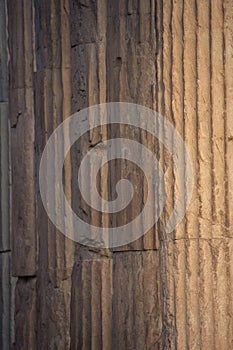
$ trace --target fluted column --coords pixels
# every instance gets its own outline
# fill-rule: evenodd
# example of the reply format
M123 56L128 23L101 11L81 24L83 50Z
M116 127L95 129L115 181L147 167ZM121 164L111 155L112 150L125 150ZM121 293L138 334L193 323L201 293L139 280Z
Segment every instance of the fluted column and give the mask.
M162 296L165 334L163 346L170 349L231 349L233 339L232 326L232 243L231 203L232 165L231 139L232 127L232 73L232 22L233 10L232 3L226 0L206 1L159 1L158 28L163 49L159 55L158 65L159 69L158 74L160 85L163 89L161 94L161 110L171 121L183 137L193 162L194 186L191 203L185 218L172 234L165 235L161 242ZM176 197L176 169L170 164L169 182L172 187L171 197Z

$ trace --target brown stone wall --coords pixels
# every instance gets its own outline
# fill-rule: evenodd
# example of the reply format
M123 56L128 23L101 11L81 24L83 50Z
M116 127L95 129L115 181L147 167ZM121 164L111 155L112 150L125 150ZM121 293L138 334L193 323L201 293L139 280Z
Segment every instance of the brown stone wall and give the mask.
M123 0L70 0L8 1L9 69L9 115L11 126L12 210L12 275L18 278L15 294L15 349L207 349L231 349L233 345L233 294L232 188L232 119L233 83L232 79L233 57L233 6L230 0L139 1ZM159 222L142 238L126 246L109 250L90 249L74 243L60 233L49 220L40 198L38 180L39 162L47 140L56 127L73 113L91 105L111 101L131 102L141 104L157 111L172 123L184 139L192 160L194 173L194 189L191 204L184 219L171 234L165 233L165 226L176 200L179 177L171 157L165 148L144 131L127 128L102 128L86 134L65 160L64 185L66 195L76 212L86 217L89 222L97 225L103 222L123 223L136 215L143 204L145 180L141 173L134 181L138 191L130 209L119 216L110 218L87 207L77 193L76 175L81 155L101 140L111 137L127 136L141 142L156 153L166 177L167 203ZM100 173L100 190L106 194L106 183L110 181L111 192L120 176L131 176L136 170L132 164L119 163L116 171L112 164ZM161 130L163 139L174 137Z

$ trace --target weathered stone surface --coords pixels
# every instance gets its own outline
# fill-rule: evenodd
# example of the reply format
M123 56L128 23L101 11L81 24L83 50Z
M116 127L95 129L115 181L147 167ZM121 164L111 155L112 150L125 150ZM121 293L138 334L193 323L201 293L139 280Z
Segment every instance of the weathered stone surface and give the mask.
M10 273L10 252L6 252L4 253L0 253L0 306L1 310L0 327L0 343L1 349L7 349L11 343L11 311L10 306L11 302L10 297L11 299L11 292L10 294L11 289L10 282L11 278Z
M10 117L12 129L13 233L13 274L19 277L16 290L16 310L15 317L16 335L15 348L46 349L220 349L227 350L233 348L232 259L232 201L233 185L232 128L233 8L231 0L137 1L43 0L34 2L8 1L10 69ZM164 229L172 211L178 192L178 184L183 184L171 156L163 146L143 131L127 128L103 127L86 134L67 157L64 169L64 188L68 199L75 211L94 225L122 224L138 214L145 199L145 178L133 165L119 162L117 169L111 164L100 171L99 190L105 198L113 195L117 179L129 176L138 188L131 207L119 215L109 217L88 207L77 193L76 175L82 156L99 141L112 137L127 137L141 142L156 153L166 177L166 206L158 224L137 242L112 250L91 250L70 241L57 231L49 220L41 202L37 180L40 158L48 138L55 128L72 113L91 105L112 101L125 101L141 104L155 109L174 125L184 139L193 162L194 186L192 201L185 218L170 235ZM91 195L91 167L85 179ZM163 139L172 139L173 135L165 130L160 130ZM0 242L7 248L9 243L4 235ZM0 108L7 115L6 99ZM54 178L56 181L56 158L54 164ZM0 74L1 81L6 81L6 77ZM160 183L161 194L165 190ZM55 190L55 181L51 185Z
M114 253L113 257L102 256L98 254L80 250L77 256L75 266L73 272L72 283L71 314L73 322L71 324L71 349L84 349L88 348L99 349L141 349L145 348L150 349L159 349L161 344L162 330L162 319L160 311L158 255L158 251L136 252L124 252Z
M71 340L70 335L70 325L71 320L70 316L71 306L71 283L69 278L59 282L59 285L55 286L53 282L48 276L41 273L39 281L38 279L37 290L40 293L37 298L37 305L40 312L36 314L37 320L36 346L39 348L52 349L69 349ZM52 272L55 277L57 272L56 270ZM52 274L51 270L49 274Z
M163 266L162 275L162 282L165 304L164 315L164 319L166 326L166 335L163 346L167 349L169 342L173 346L170 348L179 349L187 348L196 349L228 349L232 347L232 285L231 281L232 277L232 264L231 260L233 239L229 238L208 239L200 239L178 240L174 242L163 242L161 253L167 256L167 264Z
M161 94L161 112L164 100L164 113L171 121L184 138L193 161L194 179L194 189L191 203L185 218L172 234L168 235L161 232L161 282L163 293L164 313L164 328L165 334L163 346L167 348L181 349L185 348L198 349L218 348L227 349L232 347L232 308L230 294L230 288L232 257L230 252L232 243L232 226L230 220L231 177L228 172L231 166L230 146L231 103L229 97L231 93L229 72L232 64L232 5L227 1L185 1L183 2L164 2L159 9L162 20L159 24L163 46L162 54L159 55L158 76L163 79L164 89ZM169 171L167 181L170 186L167 210L171 210L176 196L177 171L168 159ZM164 161L167 162L165 153Z
M36 51L35 96L36 109L35 113L36 121L36 159L38 166L45 145L51 133L64 119L70 115L71 95L70 40L69 1L41 1L35 3L35 41ZM74 243L58 232L48 218L41 201L38 195L37 209L38 221L38 261L39 267L37 273L39 294L37 300L40 311L38 318L38 343L42 348L55 349L65 349L70 347L71 307L71 279L74 257ZM71 197L71 167L68 155L64 171L64 189L69 202ZM56 160L54 160L54 178L56 178ZM50 187L55 189L55 181Z
M1 171L0 196L1 201L0 202L0 227L1 231L0 238L0 252L9 251L10 249L10 209L9 205L10 201L10 167L9 158L10 154L9 147L9 134L8 111L8 102L1 102L0 105L0 167Z
M0 102L4 102L8 101L8 74L7 63L8 59L7 44L7 11L6 2L7 1L3 0L0 3Z
M8 89L8 81L9 79L8 72L7 23L7 10L6 1L0 1L0 311L0 348L4 350L8 350L12 343L14 336L14 324L13 319L14 315L14 301L13 296L14 292L13 279L11 276L11 246L10 223L10 158L9 126Z
M10 76L9 97L9 113L11 124L11 155L12 177L12 211L13 215L12 226L12 268L14 276L31 276L35 275L36 269L36 233L35 208L36 204L35 199L35 159L34 138L35 132L33 78L34 61L34 42L33 35L34 31L33 8L32 3L20 1L16 3L8 1L8 14L9 22L8 26L9 34L9 52L10 56L9 71Z
M11 251L0 252L0 308L1 312L0 323L0 346L2 350L8 350L11 346L14 341L14 319L15 297L14 299L15 290L16 278L11 276Z
M162 338L162 318L160 300L160 281L158 261L158 251L154 251L134 252L135 251L114 253L113 264L113 330L112 349L160 349Z
M6 5L5 1L1 1L0 6L0 168L1 172L0 179L0 252L3 251L10 250L9 211L10 183L10 169L9 158L10 154L9 149L9 136L8 113L8 74L7 51L7 29L6 25L7 19L7 12Z
M37 342L37 336L36 338L37 330L37 319L36 296L37 296L36 289L36 278L32 277L26 277L18 279L15 291L15 342L12 349L35 349L39 348L39 344Z
M76 261L74 267L72 277L71 317L71 349L110 349L113 347L112 338L112 334L114 326L112 311L114 306L113 302L112 259L106 256L102 256L98 254L80 250L76 257Z

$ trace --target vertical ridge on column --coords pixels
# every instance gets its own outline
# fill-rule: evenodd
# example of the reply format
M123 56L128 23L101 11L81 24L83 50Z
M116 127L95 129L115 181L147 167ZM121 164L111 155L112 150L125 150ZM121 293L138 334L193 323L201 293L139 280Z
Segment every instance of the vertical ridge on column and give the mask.
M212 204L213 206L213 237L219 237L226 234L226 218L225 214L226 210L225 185L225 140L224 104L224 63L223 30L223 23L222 0L217 0L211 3L211 46L212 52L211 56L212 62L211 67L212 71L211 76L211 94L212 116L212 143L213 165L213 195L214 199Z
M62 93L63 97L62 104L62 120L64 120L71 115L71 55L70 22L70 15L69 0L62 0L60 4L61 18L61 58L62 80ZM64 246L64 278L69 278L70 277L74 260L74 243L69 239L65 237ZM71 157L69 152L65 159L64 166L64 192L69 203L71 203L72 189ZM64 146L69 140L69 135L64 134Z
M210 2L201 0L197 4L197 18L198 22L197 39L197 74L198 96L197 94L198 102L198 150L199 172L198 184L200 203L199 223L200 235L202 237L209 238L213 237L209 220L212 218L212 171L211 166L212 162L211 145L211 111L210 88L211 79L210 72L211 59L210 42Z
M11 300L13 292L11 282L11 250L10 213L10 157L9 126L8 120L9 116L8 95L9 82L8 79L8 50L7 15L7 4L5 0L0 2L0 308L1 312L0 317L0 348L6 350L10 348L13 341L12 322L12 300Z
M12 145L11 150L12 174L12 211L14 215L12 222L12 263L13 275L18 276L33 276L36 272L36 248L37 242L35 224L35 184L34 141L34 125L35 121L34 114L33 75L33 62L34 58L33 43L33 4L19 2L15 5L8 1L9 25L10 76L9 88L11 132Z
M226 122L226 150L227 172L227 184L228 206L228 224L230 229L233 227L233 180L232 176L233 168L233 104L233 92L232 88L233 84L233 75L229 73L233 71L233 61L232 57L233 53L232 43L233 27L233 6L230 0L224 0L223 4L224 14L224 36L225 58L225 64L224 68L225 76L225 84ZM230 230L228 235L233 236Z
M37 160L38 172L40 159L48 138L59 124L66 118L70 116L71 110L71 74L70 51L70 12L68 0L36 2L35 8L36 30L37 70L35 75L36 117L36 134ZM67 349L70 345L70 320L71 276L74 258L74 243L64 236L49 220L40 198L38 196L38 208L39 254L38 289L40 293L37 304L41 312L38 318L38 337L42 348L61 346ZM55 207L58 199L55 189L57 168L56 157L63 157L65 143L70 141L67 133L62 140L60 149L56 144L54 150L55 154L53 168L53 182L49 185L51 189L49 195L53 196L54 205ZM71 184L70 161L69 153L66 159L64 169L64 189L67 199L71 199Z
M184 108L185 130L185 142L192 161L194 181L197 182L198 175L197 156L197 136L198 132L197 125L197 42L197 9L195 0L184 0ZM191 239L187 243L188 248L187 257L187 287L186 291L187 297L187 322L189 326L187 329L188 344L193 349L200 349L201 345L200 340L200 321L199 284L199 241L198 239L199 235L198 224L199 202L197 186L193 187L192 200L186 214L186 237Z
M12 252L11 269L9 272L12 276L18 277L15 290L15 297L10 298L14 303L14 316L15 342L12 346L27 347L36 348L36 309L35 305L36 295L37 250L36 214L35 197L36 184L35 179L35 156L34 152L35 140L35 133L34 126L35 122L34 107L34 94L33 90L34 74L34 61L35 57L34 44L34 30L33 3L20 1L13 3L7 0L8 30L9 60L8 64L9 72L6 68L5 74L9 74L9 86L6 93L9 94L9 110L11 145L12 192L11 205ZM26 322L21 321L26 319L30 321Z
M171 103L173 124L183 139L185 137L184 102L184 67L183 63L184 55L184 5L183 1L172 1L171 26L171 38L172 42L171 47ZM186 241L180 240L180 246L176 245L177 255L174 254L175 263L174 264L177 268L177 275L175 293L175 298L176 302L175 307L175 316L176 328L180 330L177 334L177 348L186 349L188 344L187 321L187 275L186 268L187 264L186 247ZM185 201L185 182L184 184L185 166L179 170L172 163L172 171L173 183L172 189L174 198L173 205L177 198L178 192L182 192L182 200ZM174 233L176 239L185 238L186 232L185 217L180 224L175 228ZM173 141L173 148L183 157L183 165L185 162L183 149L178 150L176 145ZM184 210L185 202L179 204L179 210ZM169 186L172 185L170 181Z

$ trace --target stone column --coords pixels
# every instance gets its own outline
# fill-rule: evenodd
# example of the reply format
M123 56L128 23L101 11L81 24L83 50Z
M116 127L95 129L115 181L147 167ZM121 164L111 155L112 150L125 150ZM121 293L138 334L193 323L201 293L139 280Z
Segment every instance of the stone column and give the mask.
M15 304L16 349L206 349L231 349L233 340L232 295L233 278L232 204L232 120L233 12L231 0L186 0L182 1L120 0L68 0L12 1L8 0L10 70L10 112L12 148L12 223L13 275L18 277ZM39 193L38 176L40 159L48 138L59 124L73 113L95 104L115 101L137 103L156 110L174 126L184 139L193 162L194 186L191 204L183 220L170 235L165 232L165 226L174 206L180 181L177 170L167 149L148 133L126 127L98 128L84 135L66 158L64 169L64 189L71 206L82 218L97 226L103 223L122 224L138 215L146 199L144 175L133 165L124 161L104 167L100 173L99 188L103 195L113 196L116 183L122 176L133 180L136 191L131 207L123 211L122 215L109 217L88 207L78 193L76 177L82 156L97 143L110 137L126 137L139 141L156 153L165 174L167 199L165 208L158 223L142 238L125 246L112 249L92 249L73 242L63 236L50 221L43 207ZM161 137L173 139L173 135L161 129ZM89 186L91 169L86 175L86 182ZM55 180L50 187L55 189Z
M184 138L193 162L194 178L194 189L190 206L183 221L172 234L163 236L160 248L161 261L160 259L164 329L163 349L228 349L232 347L233 338L232 315L233 242L232 235L232 125L232 67L233 63L232 46L233 30L232 26L233 12L232 2L227 0L205 1L191 1L158 1L159 9L157 27L161 49L158 56L158 82L159 100L158 111L171 121ZM172 189L170 198L176 197L176 170L168 159L167 166L168 183Z

